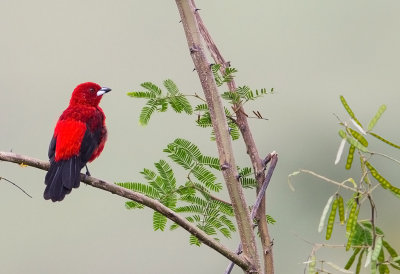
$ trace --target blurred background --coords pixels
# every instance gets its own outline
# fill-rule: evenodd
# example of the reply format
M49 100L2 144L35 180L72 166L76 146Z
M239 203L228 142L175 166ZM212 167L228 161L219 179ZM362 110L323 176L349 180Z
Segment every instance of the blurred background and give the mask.
M367 124L383 102L389 107L374 131L399 144L400 133L397 120L400 115L399 71L400 57L399 15L400 1L238 1L234 0L200 1L196 3L210 32L225 58L239 70L236 79L238 85L248 85L253 88L274 88L275 93L246 106L247 111L259 110L268 121L250 120L261 156L275 150L279 153L279 162L267 193L267 212L278 221L269 228L273 239L276 273L302 273L312 246L305 241L324 242L325 235L316 233L322 208L328 198L337 188L307 175L298 175L293 181L296 191L292 193L287 184L287 175L300 168L309 169L338 181L352 177L359 180L358 163L349 171L344 170L344 160L337 166L333 165L339 142L337 121L333 112L345 120L347 116L340 103L339 95L344 95L362 123ZM57 119L68 104L72 89L81 82L93 81L113 89L100 103L106 115L109 137L103 155L89 166L92 175L110 182L137 181L143 179L139 173L144 168L153 168L153 163L166 157L161 150L178 136L193 140L205 154L216 155L215 143L209 141L209 131L196 127L193 118L171 112L153 115L148 127L139 126L138 119L143 102L126 96L127 92L140 90L140 83L148 81L161 85L164 79L172 78L185 94L201 93L201 88L190 57L175 1L108 1L0 0L0 41L0 149L46 160L48 145ZM0 268L3 273L223 273L228 261L207 246L195 247L188 244L188 233L184 230L152 232L152 210L129 211L124 208L125 199L85 185L74 191L61 203L52 203L42 199L45 172L30 167L22 168L14 164L0 161L0 176L10 179L32 195L32 200L3 180L0 184L0 212L2 220L0 238ZM393 211L399 209L399 199L379 188L374 194L378 212L377 225L384 229L387 238L400 251L399 220ZM374 157L375 166L398 188L399 166L385 159ZM316 257L343 265L350 254L343 255L343 250L321 250ZM240 139L234 143L237 163L243 166L250 165L243 143ZM381 151L399 159L400 152L372 140L370 150ZM335 228L331 243L343 244L343 230ZM236 235L230 240L222 241L234 250L239 240ZM176 168L178 182L183 183L185 172ZM250 204L254 200L254 192L246 191ZM361 218L368 218L369 209L361 213ZM347 201L349 193L342 192ZM236 267L234 273L243 273Z

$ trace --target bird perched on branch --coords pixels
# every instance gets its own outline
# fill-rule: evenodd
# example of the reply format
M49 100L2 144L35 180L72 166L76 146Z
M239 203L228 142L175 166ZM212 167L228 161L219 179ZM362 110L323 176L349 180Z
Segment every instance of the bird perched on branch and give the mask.
M48 155L50 160L50 167L46 175L45 180L46 187L44 193L44 197L46 200L50 199L54 202L63 200L66 194L69 194L73 188L78 188L80 184L80 171L87 163L92 161L99 156L103 149L107 138L107 130L105 124L105 116L102 109L98 106L103 95L111 90L110 88L102 87L95 83L87 82L79 85L75 88L72 94L69 105L64 111L57 122L49 147ZM86 175L90 175L88 171Z

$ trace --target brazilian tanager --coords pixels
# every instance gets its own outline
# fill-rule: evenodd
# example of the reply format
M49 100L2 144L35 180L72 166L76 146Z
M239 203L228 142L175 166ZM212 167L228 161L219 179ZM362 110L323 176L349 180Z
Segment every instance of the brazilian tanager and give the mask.
M55 127L53 136L50 143L48 153L50 161L50 167L46 175L45 180L46 187L44 193L44 197L46 200L50 199L54 202L63 200L66 194L69 194L73 188L78 188L80 184L80 171L87 163L92 161L99 156L103 149L107 138L107 130L105 124L105 116L102 109L98 106L103 95L111 90L110 88L102 87L95 83L87 82L79 85L75 88L72 94L69 105L64 111L60 117Z

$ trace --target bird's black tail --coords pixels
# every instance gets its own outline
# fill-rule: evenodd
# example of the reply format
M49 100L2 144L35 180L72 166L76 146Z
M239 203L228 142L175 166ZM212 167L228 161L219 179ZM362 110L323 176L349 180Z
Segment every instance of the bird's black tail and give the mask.
M50 167L46 175L45 180L46 187L43 195L46 200L50 199L54 202L63 200L66 194L69 194L73 188L78 188L80 184L80 171L83 166L79 157L75 156L67 160L62 160L58 161L50 160Z

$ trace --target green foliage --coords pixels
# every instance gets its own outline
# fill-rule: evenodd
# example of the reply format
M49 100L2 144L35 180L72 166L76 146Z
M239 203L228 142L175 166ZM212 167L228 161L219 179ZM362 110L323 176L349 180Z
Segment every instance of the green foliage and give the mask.
M139 121L141 125L147 125L152 115L155 111L164 112L168 109L169 104L175 112L179 113L184 112L190 115L194 112L191 105L184 95L180 93L178 88L172 80L168 79L163 82L164 86L167 90L166 94L164 96L160 87L150 82L145 82L140 85L147 91L136 91L127 93L128 96L135 98L148 99L145 105L142 109L140 114Z
M264 88L254 91L249 88L251 87L245 86L241 86L243 87L238 87L235 92L230 92L230 91L222 93L221 97L226 100L230 102L228 103L234 104L245 103L251 100L254 100L267 94L272 93L273 93L273 89L272 88L269 92Z
M369 144L366 136L371 135L379 140L396 148L400 147L371 131L377 123L386 109L385 105L380 106L378 111L368 124L366 131L343 96L339 97L350 118L350 123L342 122L339 124L344 128L339 130L339 136L349 144L349 148L345 169L351 169L355 155L360 158L361 168L361 177L358 184L354 179L350 178L341 183L337 183L339 187L338 191L329 198L322 215L318 231L321 232L326 222L326 240L330 239L335 222L336 210L338 209L341 224L346 223L346 234L347 242L345 246L347 251L353 249L348 261L344 268L346 270L350 269L356 261L355 273L360 273L362 263L365 257L365 267L369 266L371 273L389 273L392 268L400 271L400 258L396 260L397 253L385 238L383 230L375 224L376 206L372 199L372 192L379 184L384 189L400 197L400 189L391 183L370 163L374 155L379 155L379 153L373 152L368 148ZM338 192L346 182L351 182L354 193L353 197L348 200L347 205L347 209L348 217L346 222L346 215L343 198ZM369 201L369 207L372 207L372 215L369 220L359 220L360 209L365 201ZM342 144L339 149L338 155L335 163L337 163L343 150ZM374 178L377 183L376 185L370 177ZM389 159L394 158L384 155ZM327 222L325 220L328 215L329 217ZM329 208L331 208L329 215L328 214ZM332 199L336 195L336 200Z
M241 169L239 169L239 180L243 188L249 188L251 189L257 187L257 182L254 177L254 174L251 168L249 167L245 167Z
M211 156L204 155L196 145L187 140L178 137L163 150L173 162L184 169L188 171L187 181L182 185L178 184L173 169L167 161L161 160L154 164L156 170L145 169L141 172L146 182L131 182L115 183L123 187L143 194L153 199L156 199L175 212L186 215L185 218L209 235L217 236L222 235L227 238L231 238L231 233L236 231L235 226L231 219L234 216L232 207L229 203L222 201L213 195L222 189L222 184L217 182L217 178L212 171L220 169L219 159ZM158 212L153 212L153 229L164 231L167 223L167 218ZM143 208L138 202L128 201L124 204L128 209ZM190 243L194 245L200 245L199 239L192 235L190 237ZM170 227L171 230L178 228L178 225L174 223ZM169 89L173 89L172 85ZM247 169L244 170L248 173Z
M205 104L200 104L195 107L195 111L199 111L202 112L198 117L196 121L197 125L204 128L211 127L212 127L212 123L210 114L208 108L209 107ZM230 112L228 108L224 107L225 114L227 118L228 128L230 135L232 138L232 140L238 140L240 136L240 132L238 127L233 118L233 116L231 112ZM212 133L211 139L215 141L215 136L213 130Z
M397 252L389 245L387 241L383 240L384 236L383 230L378 227L376 227L369 221L361 221L356 224L355 229L354 236L352 239L353 252L348 261L345 267L347 270L351 268L355 260L358 256L357 264L355 273L360 273L363 255L368 253L370 257L371 268L377 268L382 273L389 273L390 271L387 262L389 262L391 267L396 269L400 269L400 261L393 260L393 258L397 257ZM390 256L385 257L385 250ZM366 258L366 264L368 264L368 258ZM381 265L385 265L387 267L382 268ZM374 235L376 235L374 244ZM374 247L372 250L372 245Z
M227 67L222 75L220 71L221 67L221 65L219 64L212 64L211 69L213 73L215 81L218 87L222 86L225 83L227 83L233 80L234 76L234 72L235 74L237 71L237 69L232 67Z

